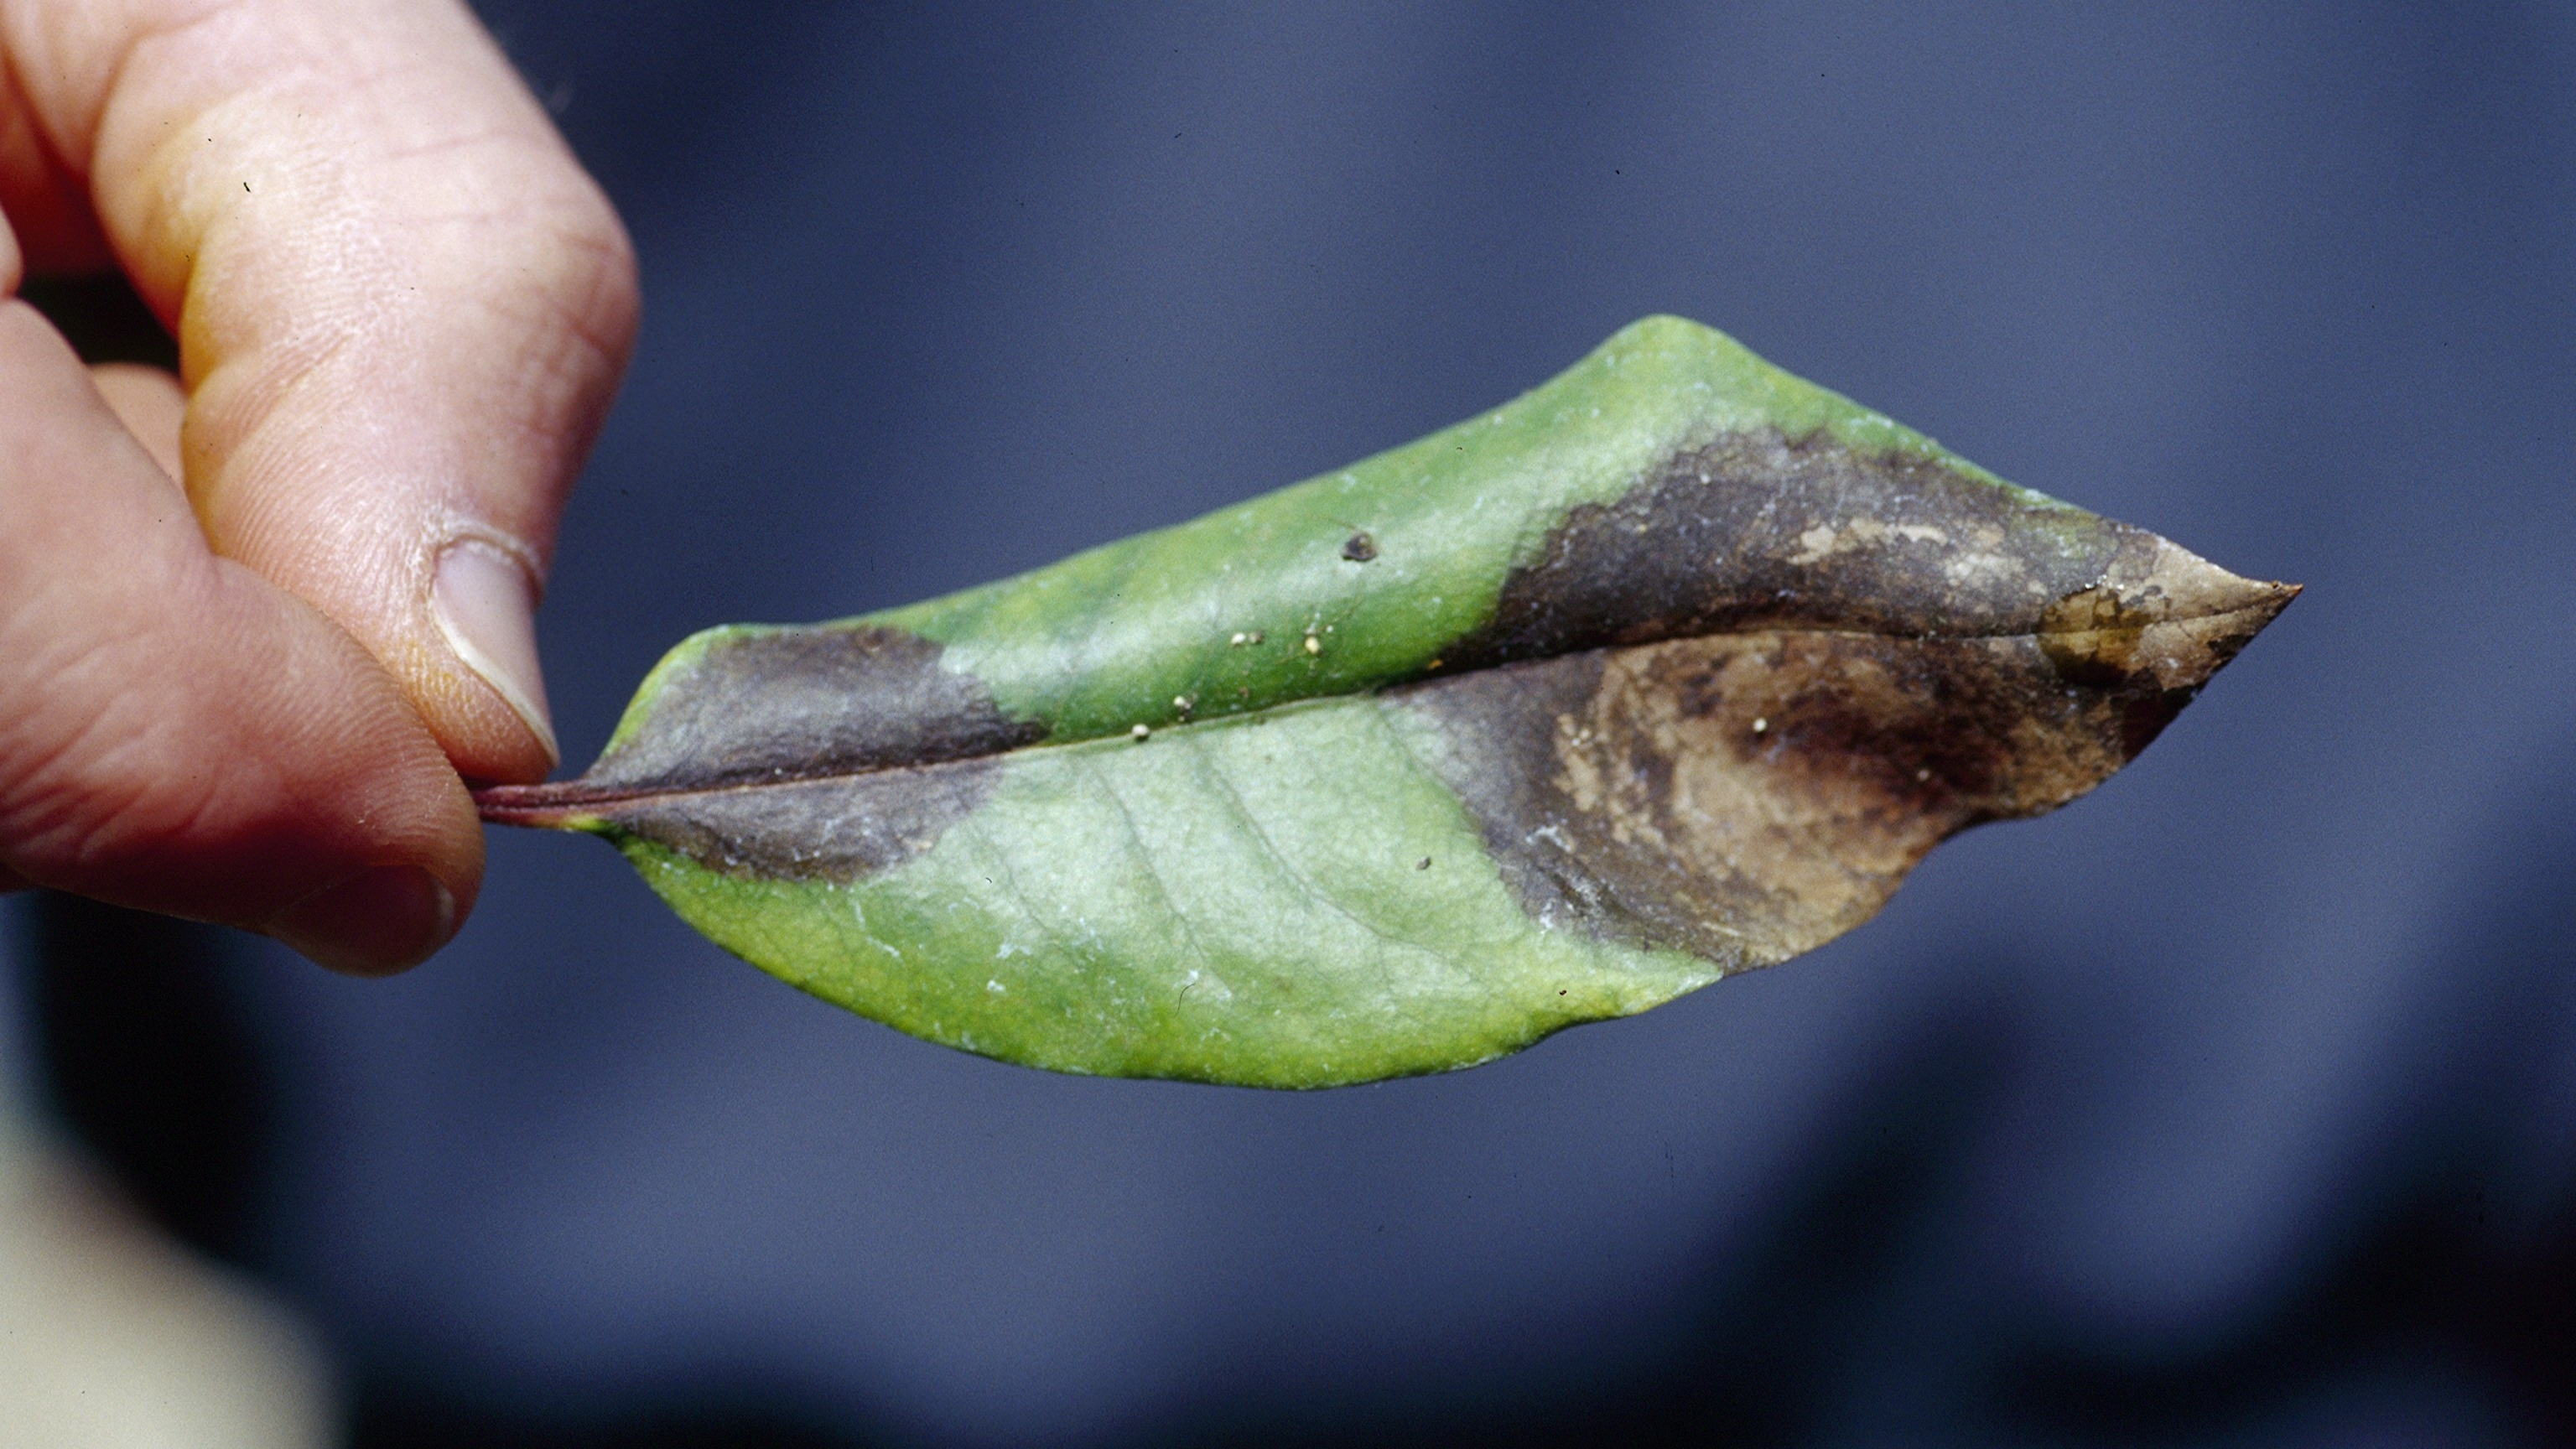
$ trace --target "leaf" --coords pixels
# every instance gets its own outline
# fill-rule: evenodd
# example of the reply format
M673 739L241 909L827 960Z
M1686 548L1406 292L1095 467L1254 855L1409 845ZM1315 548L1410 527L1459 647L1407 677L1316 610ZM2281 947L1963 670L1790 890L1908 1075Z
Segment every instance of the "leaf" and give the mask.
M2234 576L2155 536L2002 482L1909 429L1784 373L1697 323L1648 318L1524 398L1425 439L1264 498L949 598L826 625L719 627L682 642L648 677L599 761L575 782L483 791L486 818L605 835L678 912L721 945L811 993L930 1040L1053 1070L1302 1087L1462 1067L1512 1051L1569 1024L1638 1012L1734 971L1787 959L1867 920L1935 842L1972 823L2045 812L2095 786L2138 752L2297 591Z

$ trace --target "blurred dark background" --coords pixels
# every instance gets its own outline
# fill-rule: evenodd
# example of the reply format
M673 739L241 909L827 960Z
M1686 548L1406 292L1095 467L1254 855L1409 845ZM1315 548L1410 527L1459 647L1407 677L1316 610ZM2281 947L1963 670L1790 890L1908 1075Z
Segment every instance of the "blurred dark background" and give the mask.
M496 833L484 905L452 950L393 983L334 979L263 943L50 898L12 906L11 954L50 1101L168 1227L264 1277L323 1329L351 1385L353 1443L380 1446L1557 1444L2549 1444L2576 1438L2576 659L2567 604L2576 512L2576 14L2548 4L1015 7L489 0L480 10L624 211L643 255L648 320L634 374L569 519L543 627L556 718L578 768L662 648L706 623L836 617L970 584L1317 473L1502 401L1645 312L1690 314L2024 482L2310 591L2138 764L2075 808L1954 841L1875 923L1806 959L1464 1074L1307 1096L1058 1078L928 1047L810 1001L698 941L594 843Z

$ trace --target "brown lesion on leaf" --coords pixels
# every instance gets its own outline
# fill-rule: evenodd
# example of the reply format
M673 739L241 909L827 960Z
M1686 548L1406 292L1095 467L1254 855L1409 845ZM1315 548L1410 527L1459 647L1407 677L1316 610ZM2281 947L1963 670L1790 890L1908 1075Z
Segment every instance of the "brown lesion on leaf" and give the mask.
M849 881L888 870L930 849L947 830L979 807L994 782L999 765L993 760L962 760L927 767L702 791L669 791L633 796L588 810L617 836L651 842L717 872L773 879Z
M665 846L712 869L794 878L848 879L891 867L928 847L979 803L1002 754L1043 740L1045 726L1004 717L981 680L941 664L941 645L908 632L877 626L830 626L806 629L755 629L723 635L661 682L647 726L604 754L581 779L557 784L490 789L477 796L487 820L536 825L584 821Z
M2028 630L1968 637L1819 628L1754 629L1587 651L1413 685L1392 696L1446 742L1433 765L1475 817L1515 897L1543 925L1707 958L1724 970L1771 963L1810 949L1869 918L1935 843L1970 824L2044 812L2085 793L2136 755L2212 675L2296 594L2293 587L2243 581L2149 535L2144 548L2117 547L2094 578L2031 606Z
M1048 733L1043 724L1006 718L980 678L942 665L942 645L907 631L871 625L767 628L724 635L662 681L653 700L651 725L603 754L584 777L586 785L635 788L690 788L836 775L992 755L1036 743Z
M2115 684L2126 677L2152 615L2123 601L2117 588L2103 584L2076 591L2051 602L2043 614L2038 635L2045 655L2063 677L2082 684Z
M2100 582L2128 562L2151 559L2160 541L2151 533L2004 486L1915 453L1851 448L1822 431L1796 435L1763 429L1728 433L1678 453L1615 503L1575 507L1506 579L1492 619L1442 652L1453 669L1481 668L1608 646L1769 628L1814 627L1912 635L1987 636L2034 633L2049 602Z

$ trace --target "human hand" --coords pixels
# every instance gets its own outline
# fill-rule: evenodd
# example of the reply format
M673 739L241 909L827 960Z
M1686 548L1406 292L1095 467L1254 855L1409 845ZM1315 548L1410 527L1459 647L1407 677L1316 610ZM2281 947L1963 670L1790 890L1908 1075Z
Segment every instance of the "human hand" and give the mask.
M457 0L0 0L0 298L13 299L23 272L120 267L180 343L181 377L134 367L87 370L32 307L0 300L0 884L54 886L122 904L263 930L326 965L366 973L404 968L445 943L477 894L481 830L463 782L541 779L556 760L530 623L561 506L623 370L637 315L632 254L613 212L476 22Z

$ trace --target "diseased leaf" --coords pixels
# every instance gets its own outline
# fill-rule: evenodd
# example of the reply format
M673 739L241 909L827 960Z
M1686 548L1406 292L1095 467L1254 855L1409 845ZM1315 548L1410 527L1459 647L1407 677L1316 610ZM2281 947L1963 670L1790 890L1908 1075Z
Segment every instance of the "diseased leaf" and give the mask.
M576 782L484 791L487 818L606 835L684 917L724 947L814 994L933 1041L1055 1070L1306 1087L1473 1065L1573 1023L1638 1012L1734 971L1795 956L1868 919L1934 843L1971 823L2044 812L2090 789L2136 754L2297 591L2232 575L2155 536L2002 482L1908 429L1773 368L1710 328L1660 317L1628 327L1566 374L1483 417L1271 496L941 600L825 625L720 627L684 641L651 673L599 761Z

